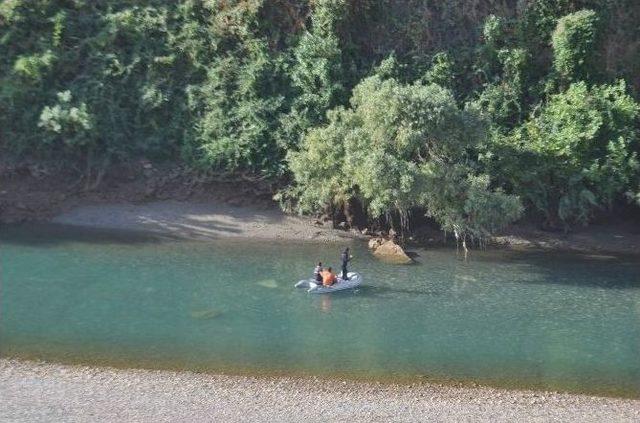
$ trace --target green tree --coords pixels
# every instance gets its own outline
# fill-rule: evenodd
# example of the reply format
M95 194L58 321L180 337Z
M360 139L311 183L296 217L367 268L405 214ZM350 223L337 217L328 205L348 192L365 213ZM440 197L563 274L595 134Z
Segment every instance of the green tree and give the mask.
M229 55L216 58L209 71L206 81L192 91L192 107L202 107L202 115L196 122L195 158L202 166L233 169L243 168L275 174L281 173L280 162L282 154L274 136L280 115L284 112L284 97L282 93L282 61L269 54L264 41L260 40L251 40L242 44L242 52L236 51Z
M94 125L92 116L87 109L87 105L83 102L74 104L71 92L65 91L57 94L58 102L52 106L45 106L40 115L38 126L44 130L43 142L49 145L50 151L60 151L72 157L86 162L85 179L85 187L90 188L92 172L95 166L96 147L98 140L92 130ZM99 168L94 184L98 184L102 178L104 170Z
M532 215L544 217L551 226L588 221L595 211L622 197L637 198L640 186L632 155L640 152L635 132L639 122L624 111L630 99L612 86L591 86L624 79L635 100L640 88L640 27L640 3L633 0L543 0L514 2L405 0L181 0L170 2L159 0L0 0L0 152L7 156L46 160L75 170L93 182L116 161L135 161L138 157L178 161L198 169L248 170L275 178L282 186L290 183L292 160L285 160L286 153L313 144L320 148L323 139L331 139L331 148L317 150L339 161L349 156L388 176L388 181L363 173L371 181L354 185L352 176L363 171L335 175L330 184L318 176L318 187L333 193L311 196L325 206L360 201L372 216L403 215L408 207L421 207L436 218L437 210L464 210L453 198L481 198L467 193L486 191L496 196L498 186L525 199ZM428 150L380 148L396 138L379 133L415 133L423 123L403 117L417 103L425 112L410 112L422 119L438 107L457 106L442 117L442 124L456 136L444 134L435 145L428 142L441 127L431 127L423 140ZM461 197L433 191L427 198L415 195L433 185L447 185ZM466 147L460 150L437 152L455 138ZM456 101L450 104L433 85L453 90ZM419 96L427 92L442 103L424 102ZM466 123L450 123L454 116L465 116ZM444 167L424 167L433 161L448 164ZM563 156L552 149L565 143ZM450 219L471 227L471 220ZM68 101L57 94L71 92Z
M598 15L592 10L582 10L563 17L559 19L555 30L552 35L552 44L554 52L554 68L562 79L567 82L591 79L598 68L596 61L597 57L599 37L598 32Z
M289 153L289 161L295 180L295 187L288 192L298 198L301 211L311 211L341 205L353 197L364 204L371 218L388 217L397 213L405 224L409 210L418 207L437 220L445 229L453 232L465 245L468 237L485 237L504 223L516 219L521 211L518 199L490 189L487 175L479 175L474 171L475 147L486 134L484 124L478 114L473 109L463 110L458 107L451 92L435 84L425 85L419 82L411 85L405 85L392 78L384 79L376 75L364 80L354 89L350 109L337 109L330 113L328 125L310 131L304 139L301 151ZM492 204L491 208L480 207L481 203Z
M528 62L528 54L522 49L503 49L497 52L498 59L502 67L502 72L493 82L485 84L484 89L480 92L478 97L473 103L488 117L495 127L504 130L512 128L521 122L522 116L524 111L525 79L524 73Z
M291 112L283 118L280 136L282 145L289 148L296 148L301 138L307 129L326 122L326 112L344 101L344 94L342 56L339 38L337 32L337 26L344 17L346 12L346 0L320 0L314 2L310 30L304 32L293 51L294 61L291 71L291 76L295 94Z
M244 168L273 175L282 174L281 162L283 154L277 143L275 135L280 117L285 110L285 95L287 91L284 59L280 53L269 48L269 41L261 32L259 17L264 5L262 0L215 5L212 28L216 44L211 62L207 66L205 81L190 87L190 106L193 114L197 116L195 124L196 132L185 152L201 166L231 169Z
M493 125L494 129L505 130L512 128L521 122L522 116L526 107L525 103L526 85L528 81L526 71L530 63L528 50L522 48L508 46L515 43L510 33L513 29L508 26L504 19L491 15L485 20L483 31L483 43L478 50L478 55L475 66L475 72L482 82L481 89L477 91L477 97L473 99L473 103L488 117Z
M58 93L58 103L53 106L46 106L41 113L38 126L45 129L48 136L44 142L50 142L61 143L70 148L91 146L95 142L90 131L92 128L92 118L88 111L85 103L81 103L76 106L72 104L72 94L68 91Z
M424 81L428 84L436 84L446 88L453 89L455 80L455 66L449 54L441 52L433 56L431 67L424 76Z
M93 2L69 2L60 0L14 1L2 3L0 22L0 119L3 133L0 137L13 151L43 157L74 161L80 156L70 149L54 148L55 143L41 143L42 138L50 137L38 123L43 110L54 101L58 92L72 91L74 99L83 103L92 111L92 126L84 131L95 140L93 151L97 163L108 163L113 156L123 159L142 154L166 158L177 152L177 144L191 125L185 123L187 113L185 87L192 75L193 66L185 51L177 48L178 34L183 28L185 6L164 6L157 2L147 2L146 6L106 0Z

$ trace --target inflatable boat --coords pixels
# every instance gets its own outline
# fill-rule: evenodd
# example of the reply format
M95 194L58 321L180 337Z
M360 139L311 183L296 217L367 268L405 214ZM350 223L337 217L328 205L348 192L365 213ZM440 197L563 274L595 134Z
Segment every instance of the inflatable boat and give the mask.
M313 279L302 280L295 284L295 288L307 288L309 293L329 293L357 287L362 284L362 276L356 272L349 272L347 275L348 279L344 280L338 276L337 282L330 286L324 286Z

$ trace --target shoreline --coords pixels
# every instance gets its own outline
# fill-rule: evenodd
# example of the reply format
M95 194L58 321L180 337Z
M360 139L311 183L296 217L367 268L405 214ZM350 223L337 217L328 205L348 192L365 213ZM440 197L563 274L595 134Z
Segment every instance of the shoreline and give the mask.
M218 201L185 201L165 200L136 204L110 204L81 206L60 214L49 220L50 223L88 228L108 230L141 231L170 236L178 239L201 240L210 240L224 238L267 240L317 241L325 242L350 241L354 239L368 239L357 231L343 231L331 228L326 225L313 225L313 218L287 215L275 208L252 206L234 206Z
M104 230L137 231L167 236L176 239L199 240L204 241L225 238L282 241L347 242L355 240L367 240L371 237L356 230L333 229L330 222L323 223L312 217L289 215L269 203L232 205L220 199L192 200L174 200L170 199L141 202L111 202L76 205L49 218L37 220L33 223L51 223L81 228L90 228ZM591 254L597 258L602 255L640 256L640 228L626 222L608 225L594 225L569 234L550 233L526 225L514 226L493 237L487 244L488 248L521 251L559 252ZM449 247L455 249L455 244L450 240L443 242L441 231L429 230L417 242L409 240L407 249L437 247ZM470 253L477 249L472 247Z
M160 370L126 369L59 364L1 358L0 363L0 421L18 420L133 421L215 420L228 422L241 421L347 421L351 422L392 421L547 421L552 420L588 422L607 421L631 422L640 419L640 400L529 390L508 390L499 388L454 386L426 383L407 385L305 377L269 376L240 376Z
M275 369L251 366L231 365L222 364L216 367L184 367L171 362L155 361L151 362L101 359L96 360L80 358L59 357L39 354L11 353L0 357L0 361L58 366L98 369L110 369L123 372L134 371L161 372L242 378L256 378L262 380L277 380L281 379L322 382L337 384L345 383L408 388L427 386L448 389L461 389L466 390L487 389L502 392L525 392L542 395L561 395L636 401L640 404L640 393L636 390L618 388L583 390L568 390L562 387L522 380L458 378L420 374L363 374L357 371L327 372L296 369Z
M312 217L291 216L283 213L271 197L276 188L267 181L248 180L231 174L221 177L199 175L181 165L129 163L111 167L100 187L93 190L83 190L75 173L58 167L38 166L28 163L6 163L0 160L0 224L54 222L83 227L148 231L183 238L204 240L225 237L243 237L263 240L280 239L284 240L343 241L353 239L369 239L359 231L334 229L329 222L320 222ZM640 221L635 214L601 223L595 222L588 227L576 227L569 233L542 231L534 225L524 222L512 225L492 238L486 245L492 248L520 250L525 249L603 254L640 255ZM455 248L453 239L443 242L443 232L436 228L416 227L413 235L408 241L409 246L428 248L432 246Z

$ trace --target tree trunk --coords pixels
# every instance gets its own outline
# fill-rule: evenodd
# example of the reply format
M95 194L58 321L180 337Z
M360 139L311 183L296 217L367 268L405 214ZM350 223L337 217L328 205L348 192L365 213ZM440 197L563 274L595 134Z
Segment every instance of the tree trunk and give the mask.
M93 164L93 150L90 146L89 148L88 146L86 156L85 179L85 183L84 190L89 192L90 188L90 183Z

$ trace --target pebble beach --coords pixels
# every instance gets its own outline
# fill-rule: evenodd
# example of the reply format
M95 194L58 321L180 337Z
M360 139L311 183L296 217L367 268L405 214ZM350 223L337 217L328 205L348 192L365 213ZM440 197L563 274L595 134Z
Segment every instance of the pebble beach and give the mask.
M500 422L524 421L529 422L568 421L583 422L640 422L640 400L609 398L549 392L507 390L481 387L471 388L431 384L405 385L306 378L234 376L133 369L127 370L0 359L0 422L168 422L183 421L248 422L443 422L447 421Z

